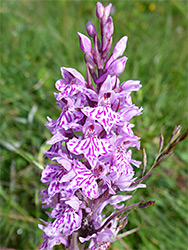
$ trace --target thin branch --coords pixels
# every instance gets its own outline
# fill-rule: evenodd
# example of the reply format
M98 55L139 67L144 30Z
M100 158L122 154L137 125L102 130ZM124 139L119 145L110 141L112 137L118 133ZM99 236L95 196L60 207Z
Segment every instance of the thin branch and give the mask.
M134 204L121 209L110 216L100 228L96 229L93 233L99 232L107 225L108 225L109 222L116 217L122 213L134 207L139 205L145 201L143 200L139 202Z
M125 237L131 234L136 232L146 225L146 223L141 226L128 231L123 233L116 236L115 240L117 240L121 238Z

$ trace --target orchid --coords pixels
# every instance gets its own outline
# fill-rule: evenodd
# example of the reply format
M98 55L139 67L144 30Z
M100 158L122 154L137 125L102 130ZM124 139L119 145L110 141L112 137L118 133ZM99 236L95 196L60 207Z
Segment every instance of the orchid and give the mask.
M140 183L150 174L147 174L140 179L135 176L135 169L140 167L141 162L132 158L131 146L140 149L140 138L131 131L134 126L130 121L134 116L142 115L142 107L137 107L132 102L131 91L139 91L141 85L138 80L127 80L121 83L119 77L124 70L128 58L122 55L126 48L128 37L124 36L116 43L110 54L114 29L112 18L110 14L112 3L104 7L99 1L96 8L96 15L100 22L101 34L101 41L98 37L97 30L92 22L87 22L86 29L89 37L78 32L80 48L85 55L86 69L86 79L76 69L63 67L61 69L62 78L54 84L59 93L55 93L57 105L61 110L60 117L56 120L48 119L46 126L52 134L52 138L46 143L52 146L45 154L53 163L48 163L42 173L41 180L48 187L40 192L43 208L51 208L51 212L47 212L52 221L48 222L41 220L44 225L38 225L44 233L42 237L44 241L40 246L40 250L51 250L55 244L62 244L68 249L75 249L102 250L109 249L110 243L116 240L118 233L127 225L128 215L133 209L149 206L154 203L141 201L131 205L122 202L130 200L132 196L130 192L139 188L145 188L147 185ZM112 205L115 211L107 218L103 212L106 205ZM84 247L87 241L88 248Z

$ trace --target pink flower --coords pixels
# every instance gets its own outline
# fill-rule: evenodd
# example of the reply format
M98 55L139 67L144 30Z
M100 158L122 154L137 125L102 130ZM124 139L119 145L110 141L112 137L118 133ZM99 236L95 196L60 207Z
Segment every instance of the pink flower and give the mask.
M97 131L94 129L98 129L96 125L95 127L92 123L88 128L86 132L85 139L79 140L81 139L74 138L70 140L67 144L68 149L74 154L78 155L79 154L84 154L84 155L89 162L91 166L91 167L95 167L95 166L97 162L99 154L100 155L107 155L111 153L112 151L112 146L108 140L106 139L101 139L97 138Z
M89 21L86 26L87 33L93 40L93 49L90 38L78 32L80 48L85 55L86 71L86 79L74 68L61 67L62 78L55 82L55 86L58 91L55 95L60 113L58 120L48 119L46 126L53 136L46 142L52 146L44 153L52 162L47 164L42 173L41 181L48 186L41 191L40 195L44 209L50 208L52 212L46 212L53 221L47 223L43 221L43 225L39 225L40 229L44 231L43 242L40 247L41 250L51 250L55 244L61 244L70 249L78 249L78 242L83 243L89 241L88 250L97 250L108 249L110 245L115 239L120 229L119 216L125 211L137 205L126 206L124 202L133 196L118 192L122 191L128 192L146 186L136 181L134 167L139 167L142 162L132 159L131 146L140 149L140 138L134 135L132 129L134 125L130 123L130 119L141 114L143 109L135 106L132 102L131 93L140 89L141 85L139 81L129 80L120 84L119 76L124 70L128 57L122 56L126 48L127 36L122 37L111 50L114 29L113 21L110 15L112 3L104 7L99 1L95 12L100 22L101 35L99 39L95 26ZM106 205L111 205L116 210L107 218L102 212ZM107 56L112 51L111 55Z

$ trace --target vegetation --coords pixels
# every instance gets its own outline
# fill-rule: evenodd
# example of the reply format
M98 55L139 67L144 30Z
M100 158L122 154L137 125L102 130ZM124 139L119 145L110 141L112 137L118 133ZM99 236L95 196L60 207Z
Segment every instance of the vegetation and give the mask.
M41 241L41 232L38 228L39 218L47 219L46 215L41 208L41 202L38 196L43 185L40 181L41 168L45 163L43 152L46 148L45 142L52 136L45 127L46 115L56 120L60 112L56 107L53 94L55 81L61 77L59 68L62 66L75 68L85 76L85 69L82 51L79 48L77 32L86 33L85 28L86 23L90 20L97 26L95 15L96 1L13 1L2 0L1 5L1 73L0 82L1 104L0 109L1 119L0 134L1 169L0 174L1 186L0 191L1 217L0 224L1 246L23 250L37 249ZM142 147L146 149L148 157L148 169L153 162L158 151L160 133L163 133L167 142L175 126L181 124L184 132L188 126L186 107L188 91L186 87L187 79L187 13L187 2L178 0L164 1L117 1L112 1L114 8L113 18L115 27L114 44L125 34L129 37L126 55L129 59L127 63L125 72L121 75L121 80L137 79L141 81L142 89L133 95L133 100L136 105L144 108L143 115L134 119L136 125L134 130L135 134L141 137ZM144 250L165 250L172 249L183 250L187 249L187 220L188 206L186 197L188 154L187 141L183 141L177 147L173 156L160 165L145 182L148 189L136 191L132 203L143 199L157 201L152 207L138 210L130 214L127 230L146 224L139 231L112 244L111 249ZM134 153L134 159L142 160L142 151ZM136 172L138 176L142 174L142 169ZM104 0L103 4L110 3Z

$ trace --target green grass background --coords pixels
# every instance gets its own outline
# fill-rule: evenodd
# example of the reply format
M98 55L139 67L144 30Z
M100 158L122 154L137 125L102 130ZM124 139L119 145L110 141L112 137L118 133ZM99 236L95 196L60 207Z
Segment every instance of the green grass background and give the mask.
M2 0L1 5L1 70L0 85L1 101L0 112L1 116L0 137L1 166L0 177L1 182L0 197L1 208L0 213L0 246L24 250L37 249L41 241L41 232L37 227L40 218L47 219L47 215L41 209L41 202L38 197L40 190L44 187L40 182L40 164L44 165L43 152L45 148L45 143L51 136L45 127L47 115L56 120L60 113L55 104L55 99L53 95L55 81L60 78L60 66L74 67L85 76L85 67L82 52L79 47L77 31L86 34L85 25L90 20L99 28L98 21L95 16L95 1L8 1ZM187 19L188 1L174 0L172 1L112 1L114 8L113 18L115 26L114 39L114 45L124 34L129 37L128 44L125 54L129 59L127 63L125 72L120 77L121 81L131 79L139 79L144 87L137 93L132 94L135 105L144 107L143 115L135 118L132 122L136 124L134 131L136 135L142 137L142 147L146 148L148 156L148 169L156 156L159 142L159 136L162 131L167 141L175 126L181 124L184 131L187 126L187 99L188 93L187 84L188 32ZM112 244L111 249L116 250L122 249L133 250L188 250L187 231L187 222L188 208L186 191L187 185L187 167L188 161L187 140L178 145L173 156L156 169L151 177L146 181L147 189L137 191L132 202L136 202L142 199L157 201L154 206L145 209L141 209L129 215L128 230L146 223L146 225L136 233ZM136 159L141 160L142 156L141 151L133 153ZM110 2L103 1L104 6ZM54 249L62 249L60 246ZM141 172L137 171L138 177Z

